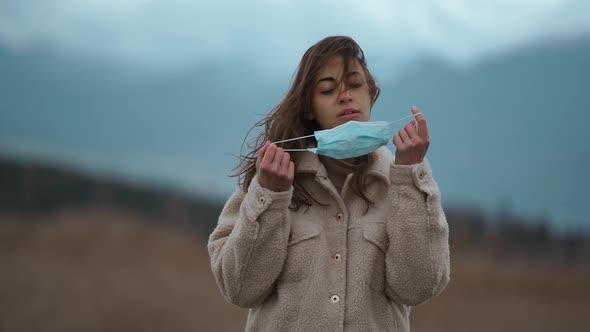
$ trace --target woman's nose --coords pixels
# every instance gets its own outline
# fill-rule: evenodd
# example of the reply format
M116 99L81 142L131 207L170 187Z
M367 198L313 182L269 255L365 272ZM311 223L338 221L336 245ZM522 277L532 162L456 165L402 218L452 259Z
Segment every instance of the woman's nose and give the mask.
M352 101L352 98L350 94L350 89L343 87L340 91L338 95L338 101L339 103L343 103Z

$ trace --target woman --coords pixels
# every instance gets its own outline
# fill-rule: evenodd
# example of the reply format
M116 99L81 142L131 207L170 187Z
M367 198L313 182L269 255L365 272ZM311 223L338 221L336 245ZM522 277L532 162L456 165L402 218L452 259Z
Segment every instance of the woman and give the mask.
M242 159L239 166L240 186L229 199L220 216L218 225L210 237L208 246L213 274L223 295L229 302L250 309L246 331L409 331L410 307L424 302L440 293L449 281L448 227L441 205L439 191L425 156L429 143L426 119L416 108L411 108L415 118L391 138L396 147L395 159L385 146L364 155L341 159L299 150L317 146L315 136L293 140L289 139L307 136L315 131L335 128L352 120L367 122L380 91L367 67L363 51L351 37L327 37L308 49L301 61L288 93L269 115L257 124L266 126L254 150ZM279 144L269 142L286 141Z

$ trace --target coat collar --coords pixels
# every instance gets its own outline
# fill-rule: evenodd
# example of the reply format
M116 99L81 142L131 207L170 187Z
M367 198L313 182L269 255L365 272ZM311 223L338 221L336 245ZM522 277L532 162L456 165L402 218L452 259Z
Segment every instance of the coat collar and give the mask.
M390 168L394 160L394 158L391 152L387 147L383 146L369 154L368 169L367 173L369 176L373 176L384 181L388 184L390 183ZM309 152L301 152L296 161L296 173L305 173L317 176L327 177L327 173L325 168L316 154Z

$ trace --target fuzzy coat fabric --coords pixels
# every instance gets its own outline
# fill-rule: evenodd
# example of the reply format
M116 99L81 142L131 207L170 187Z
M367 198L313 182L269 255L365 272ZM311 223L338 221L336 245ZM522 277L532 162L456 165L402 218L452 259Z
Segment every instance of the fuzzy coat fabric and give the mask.
M212 271L223 296L231 303L250 309L245 331L409 331L410 307L420 304L439 294L449 282L450 269L447 222L441 206L440 193L427 160L411 166L393 165L394 157L385 146L369 154L368 196L375 204L366 212L366 202L352 192L350 175L345 182L341 193L337 192L327 176L325 167L313 153L303 153L296 164L297 175L318 201L327 205L314 204L308 209L304 206L297 211L289 210L293 191L273 192L262 187L255 176L246 194L238 189L227 202L220 216L218 225L209 238L208 246Z

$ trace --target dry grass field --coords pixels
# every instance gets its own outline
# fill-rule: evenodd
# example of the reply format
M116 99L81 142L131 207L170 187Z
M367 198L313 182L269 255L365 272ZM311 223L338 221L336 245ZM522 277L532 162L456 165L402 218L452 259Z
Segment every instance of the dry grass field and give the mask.
M451 332L474 331L490 332L495 331L590 331L590 264L567 267L545 262L532 262L519 259L500 261L480 254L469 256L456 251L452 257L452 274L451 283L441 295L427 303L412 309L412 330L417 332L434 331L447 331Z
M62 212L43 219L24 220L20 218L3 216L0 223L0 331L43 331L47 332L102 331L239 331L242 325L241 313L232 309L219 294L210 272L203 239L198 237L189 229L178 227L172 229L153 223L134 215L104 210L85 212Z
M0 331L44 331L48 332L93 331L243 331L246 312L227 304L221 296L211 275L205 246L206 238L191 227L164 225L134 214L107 209L91 209L82 211L65 211L49 214L45 218L0 215ZM521 259L495 259L491 256L459 250L452 251L452 282L441 296L412 310L412 331L590 331L590 264L560 265L539 260L534 262Z

